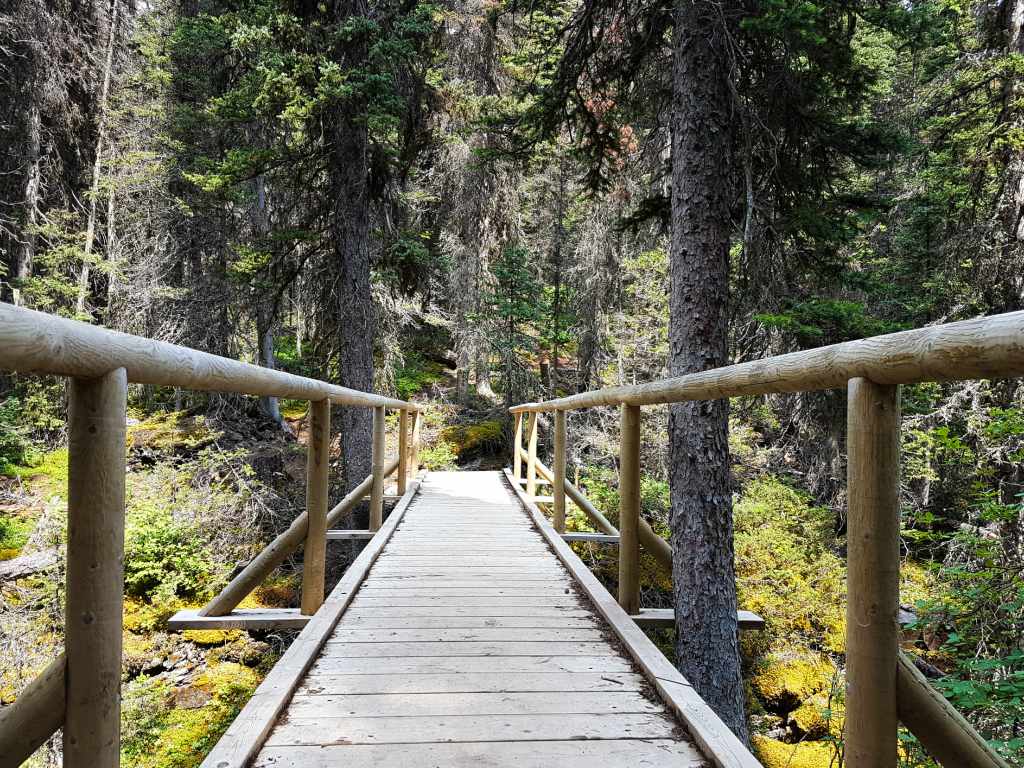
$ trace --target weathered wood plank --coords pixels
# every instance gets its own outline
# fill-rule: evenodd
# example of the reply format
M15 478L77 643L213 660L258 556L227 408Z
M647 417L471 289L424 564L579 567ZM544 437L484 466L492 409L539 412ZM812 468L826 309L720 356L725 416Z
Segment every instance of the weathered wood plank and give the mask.
M350 611L345 614L346 620L350 617L366 616L383 617L493 617L560 617L565 618L594 617L593 611L581 606L566 607L558 606L486 606L482 607L476 606L375 606L369 607L353 605Z
M443 616L429 615L411 616L404 614L392 616L380 616L370 612L356 615L345 614L338 628L357 629L365 628L398 629L469 629L485 627L504 628L559 628L570 629L599 627L599 623L594 615L574 617L558 615L541 616L529 615L492 617L472 615L454 616Z
M566 642L550 641L528 642L480 642L468 641L459 643L445 642L346 643L328 643L324 648L324 655L338 658L345 657L351 658L485 656L578 656L613 655L617 652L608 642Z
M513 489L556 554L589 597L593 605L607 622L652 684L686 726L705 754L717 768L763 768L745 746L697 694L687 681L622 609L593 574L552 527L537 507L529 502L521 489L511 483ZM511 481L506 470L506 480Z
M403 597L398 594L385 597L358 597L354 603L356 607L385 606L447 606L475 607L502 606L579 606L578 598L572 595L552 596L498 596L415 596Z
M571 692L584 691L639 691L648 688L643 676L633 673L567 673L563 672L543 673L519 673L401 674L321 674L312 671L305 679L298 692L312 694L372 694L395 693L410 694L447 693L553 691Z
M655 713L664 711L663 705L636 691L602 692L581 691L571 692L534 691L530 692L419 693L413 694L368 694L346 695L296 693L288 709L288 721L355 717L360 718L387 717L434 717L512 715Z
M310 720L290 718L279 725L267 740L267 746L287 746L345 744L365 744L506 741L682 738L679 727L669 716L656 714L564 714L560 715L497 715L436 717L432 716L358 718L329 718L318 716Z
M269 747L261 754L253 768L411 768L431 766L450 768L550 768L594 768L598 766L619 766L633 768L696 768L707 765L695 748L688 743L665 739L634 740L612 741L543 741L456 743L452 744L319 746L307 747Z
M370 628L350 629L339 627L328 641L329 645L335 643L369 643L444 642L458 643L471 641L484 642L568 642L572 641L596 642L606 639L606 630L594 628L519 628L497 627L436 629L428 628Z
M418 597L524 597L545 597L576 594L570 585L558 584L546 586L542 583L532 583L532 584L497 587L476 586L472 584L453 587L440 587L411 585L403 588L376 587L359 591L361 599L393 597L397 598Z
M173 630L200 629L237 629L261 631L275 629L301 629L310 621L311 617L302 615L298 609L236 609L226 616L201 616L195 608L178 611L168 622L168 627Z
M602 674L631 672L635 670L629 660L603 652L592 656L463 656L453 655L446 657L390 657L384 665L379 658L335 657L321 656L311 669L311 674L370 674L377 673L400 674L444 674L453 675L479 673L597 673Z
M419 483L413 482L405 497L391 513L378 535L371 540L344 574L323 605L263 681L241 712L202 763L201 768L245 768L257 754L306 671L310 668L342 614L351 602L360 584L398 525L418 490Z

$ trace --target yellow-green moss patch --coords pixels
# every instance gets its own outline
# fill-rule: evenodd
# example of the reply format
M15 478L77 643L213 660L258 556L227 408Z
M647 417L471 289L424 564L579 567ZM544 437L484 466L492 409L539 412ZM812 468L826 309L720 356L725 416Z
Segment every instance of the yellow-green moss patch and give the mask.
M830 768L836 764L835 755L835 748L831 743L818 741L806 741L794 744L789 744L762 736L756 735L752 739L755 753L766 768Z
M830 688L833 675L833 667L823 660L809 655L800 655L789 658L774 658L767 661L751 681L753 689L768 710L782 714L791 712L813 695L826 691Z

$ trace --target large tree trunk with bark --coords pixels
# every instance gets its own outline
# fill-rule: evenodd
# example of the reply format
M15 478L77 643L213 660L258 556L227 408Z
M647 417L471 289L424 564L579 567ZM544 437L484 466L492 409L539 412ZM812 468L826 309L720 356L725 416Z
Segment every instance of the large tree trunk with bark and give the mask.
M335 107L328 123L331 127L331 185L334 202L332 228L337 275L335 290L336 313L339 323L339 384L353 389L372 391L374 380L373 348L376 334L369 259L368 136L364 118L365 106L343 101ZM346 491L350 490L370 473L372 444L372 413L371 409L346 407L340 410L342 469ZM335 5L336 20L340 25L367 13L365 3L360 0L346 0ZM349 62L361 62L366 53L364 42L347 43L341 55ZM360 529L367 526L368 518L353 521ZM359 517L366 517L365 506Z
M724 365L727 359L728 293L732 143L727 33L718 4L701 0L677 0L674 49L670 330L669 374L676 376ZM738 645L728 442L728 403L716 401L677 404L671 408L670 427L671 537L673 552L673 581L679 668L698 692L741 739L747 741Z

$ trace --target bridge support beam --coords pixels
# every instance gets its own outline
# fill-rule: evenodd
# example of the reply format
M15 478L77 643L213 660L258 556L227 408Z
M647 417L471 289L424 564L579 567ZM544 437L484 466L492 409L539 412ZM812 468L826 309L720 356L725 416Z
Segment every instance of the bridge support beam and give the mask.
M306 496L307 527L304 551L301 602L302 615L314 615L323 603L325 587L326 537L328 504L330 424L330 400L325 400L310 402L310 425L307 448L307 473Z
M899 579L899 433L900 415L898 386L877 384L864 378L854 378L848 384L848 537L847 672L845 755L847 764L864 768L895 768L897 764L897 678Z
M520 411L514 414L515 421L513 459L513 475L516 481L522 479L522 460L521 453L523 425L523 415Z
M635 615L640 613L639 529L640 505L640 406L621 405L621 424L619 482L620 504L619 587L618 602L627 614Z
M409 416L408 411L401 409L399 419L399 466L397 478L397 495L400 497L405 494L408 481L409 469Z
M369 530L374 531L379 530L383 523L383 496L385 452L385 407L374 407L373 418L372 455L372 483L369 516Z
M68 522L65 628L66 666L66 707L63 737L63 757L66 768L117 768L120 756L120 691L122 642L127 376L123 367L95 379L72 379L70 388L69 429Z
M532 497L536 495L537 477L537 458L538 426L539 414L532 411L529 415L527 429L528 453L526 471L526 492L528 496Z
M553 525L558 533L565 533L566 527L566 492L565 488L567 452L566 427L566 411L559 410L555 412L554 454L553 505Z

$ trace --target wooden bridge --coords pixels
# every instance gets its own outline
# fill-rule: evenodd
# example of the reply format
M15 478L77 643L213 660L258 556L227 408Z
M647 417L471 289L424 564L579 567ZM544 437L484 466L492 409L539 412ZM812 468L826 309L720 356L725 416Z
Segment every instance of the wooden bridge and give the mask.
M0 369L69 377L69 457L65 651L0 714L0 768L19 765L60 728L65 768L112 768L119 764L126 400L128 382L309 400L310 406L306 510L202 609L175 616L175 627L301 627L301 632L203 763L204 768L378 766L385 768L452 766L703 766L756 768L759 764L643 633L642 624L672 624L674 617L641 608L638 560L641 546L671 569L672 550L640 517L640 409L642 405L838 388L848 389L848 578L845 764L854 768L896 768L898 723L902 722L946 768L1008 767L899 651L899 384L1024 375L1024 312L934 327L776 357L643 385L614 388L513 408L516 425L512 469L500 473L430 473L417 480L420 416L416 405L0 304ZM622 408L618 529L565 478L566 412L601 404ZM327 509L330 404L374 408L372 473L333 508ZM303 550L302 608L289 611L236 611L245 596L300 546ZM576 556L567 541L584 539L619 546L618 599L614 599ZM324 595L324 556L330 540L366 539L366 545L328 597ZM536 458L540 413L553 413L553 468ZM334 528L354 505L369 497L370 528L356 531ZM598 532L566 534L566 499L574 501ZM385 457L385 409L400 411L397 459ZM395 474L398 504L384 517L385 479ZM741 613L738 627L757 627L759 618ZM551 524L537 505L551 507Z

